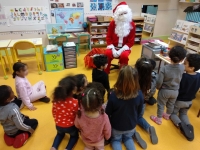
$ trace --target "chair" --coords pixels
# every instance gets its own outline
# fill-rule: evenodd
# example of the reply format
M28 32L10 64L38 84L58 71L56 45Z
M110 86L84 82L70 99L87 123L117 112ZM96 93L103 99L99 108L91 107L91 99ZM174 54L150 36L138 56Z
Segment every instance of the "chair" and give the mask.
M200 115L200 108L199 111L197 115L198 118Z
M5 63L6 68L8 69L5 59L6 58L2 56L1 51L0 53L0 60L1 64L4 74L4 78L5 80L9 78L8 77L6 73L6 71L4 65ZM3 62L4 59L4 63Z
M111 66L110 70L119 69L120 68L120 64L119 61L117 65L115 64L111 64L112 68ZM117 59L119 60L119 58L114 58Z
M37 50L35 46L32 42L26 41L18 41L20 42L16 42L13 47L15 60L19 61L20 63L21 59L21 58L31 56L29 55L20 55L18 54L18 50L27 50L33 48L35 51L35 58L37 62L38 72L40 76L42 74L40 66L40 63L38 57Z
M63 42L67 42L67 36L60 35L62 36L57 36L53 42L53 44L57 44L58 46L62 46Z
M76 49L78 56L80 54L79 51L80 46L84 46L86 51L86 47L88 47L90 51L91 49L91 42L90 35L88 34L80 34L79 36L78 34L78 38L77 49L76 47L77 51Z

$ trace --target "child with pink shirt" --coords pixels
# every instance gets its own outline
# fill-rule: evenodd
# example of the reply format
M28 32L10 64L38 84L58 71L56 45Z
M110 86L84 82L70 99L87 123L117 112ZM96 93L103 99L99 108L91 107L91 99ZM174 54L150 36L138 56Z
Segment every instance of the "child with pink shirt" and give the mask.
M81 105L83 109L79 110L74 123L76 127L80 130L82 139L85 145L85 149L83 150L91 150L95 149L100 150L104 150L104 137L107 141L110 138L111 134L111 127L107 114L105 114L103 108L102 110L103 97L99 91L95 88L86 88L82 96L81 103Z
M14 73L13 71L13 78L15 78L15 82L16 90L18 97L18 98L22 100L23 104L27 106L29 110L34 110L38 109L31 103L37 100L39 100L43 102L47 103L51 100L47 97L46 96L46 88L44 82L42 81L37 82L36 84L32 86L26 77L28 74L28 69L26 64L19 62L15 63L13 66Z

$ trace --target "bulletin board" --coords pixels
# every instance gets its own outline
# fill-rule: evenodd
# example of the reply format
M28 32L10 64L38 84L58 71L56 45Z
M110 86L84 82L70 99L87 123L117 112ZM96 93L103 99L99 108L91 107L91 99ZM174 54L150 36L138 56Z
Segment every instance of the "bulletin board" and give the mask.
M84 12L84 21L86 21L86 17L88 16L101 15L107 16L111 16L113 15L113 11L112 11L117 4L118 4L118 0L75 0L71 1L67 0L49 0L49 4L51 12L51 17L52 23L56 23L56 19L55 12L56 8L83 8Z
M45 28L45 24L47 23L51 23L51 19L49 5L49 0L0 0L0 32L10 32L23 31L27 31L44 30ZM29 7L33 7L32 15L34 15L33 12L38 12L41 17L39 19L38 17L31 21L30 18L29 13L27 9ZM17 19L17 14L20 20L14 21L14 18ZM11 11L13 8L13 17ZM24 9L24 7L27 11L25 13ZM21 10L22 8L22 11L23 12L19 13ZM29 12L30 10L32 8L29 8ZM16 11L15 13L15 9L16 7ZM33 9L37 9L36 11ZM25 14L20 14L23 13ZM37 15L39 14L34 14ZM29 15L29 19L28 17Z

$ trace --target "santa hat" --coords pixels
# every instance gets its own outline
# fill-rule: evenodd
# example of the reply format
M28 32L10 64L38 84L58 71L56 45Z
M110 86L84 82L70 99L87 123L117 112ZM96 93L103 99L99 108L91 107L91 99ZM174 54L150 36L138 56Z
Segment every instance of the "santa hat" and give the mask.
M121 2L113 9L113 13L115 13L116 10L121 7L128 7L127 3L124 1L125 2Z

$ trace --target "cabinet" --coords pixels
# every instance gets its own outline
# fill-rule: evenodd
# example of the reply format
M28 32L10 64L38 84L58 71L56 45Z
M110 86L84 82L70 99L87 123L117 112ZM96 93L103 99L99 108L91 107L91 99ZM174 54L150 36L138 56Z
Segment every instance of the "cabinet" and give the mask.
M110 21L100 21L92 22L88 21L89 28L89 32L91 36L91 47L106 47L107 43L106 42L106 38L108 27L110 23Z
M144 17L135 17L137 16L133 17L133 22L134 22L136 27L135 40L135 44L141 44L142 34L144 23Z
M196 26L191 26L189 30L189 32L187 40L185 47L190 53L200 53L200 27Z
M64 61L64 65L66 69L71 68L77 68L77 59L76 50L76 46L74 42L64 42L63 45L63 49Z
M47 72L51 72L60 71L64 69L63 56L62 48L60 47L58 47L58 51L54 52L47 52L45 47L44 49L44 58L46 70Z

